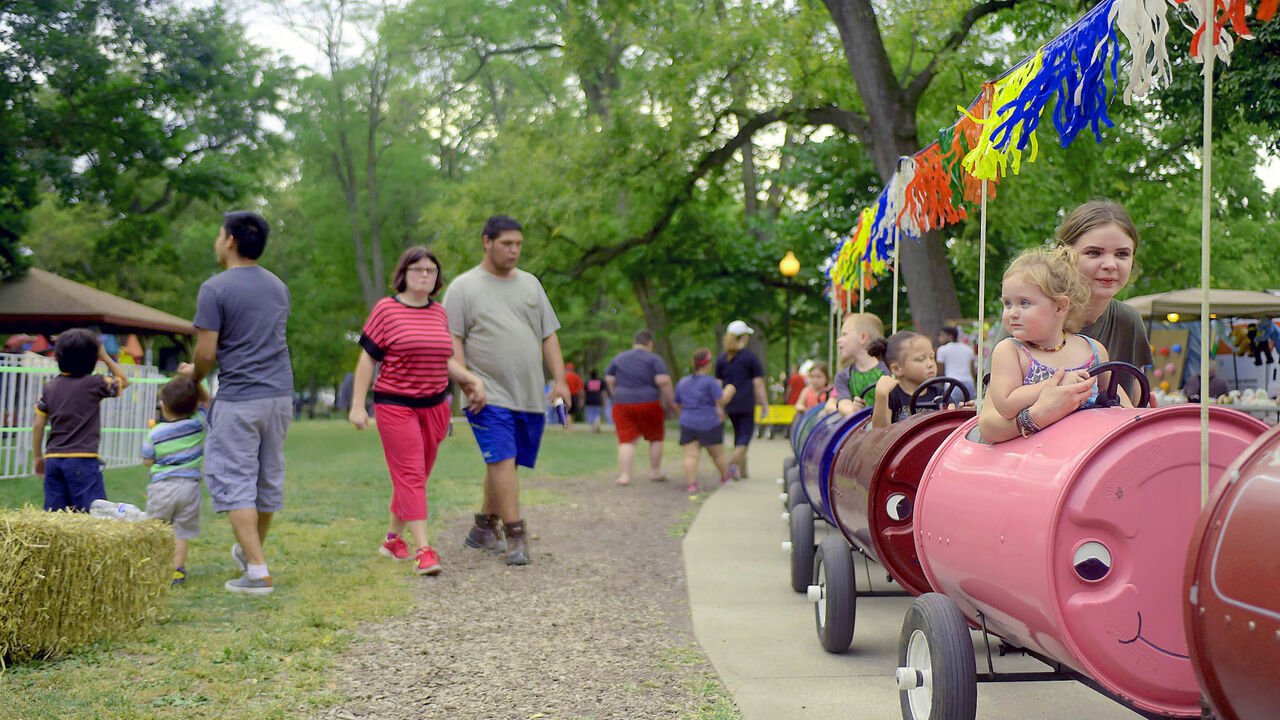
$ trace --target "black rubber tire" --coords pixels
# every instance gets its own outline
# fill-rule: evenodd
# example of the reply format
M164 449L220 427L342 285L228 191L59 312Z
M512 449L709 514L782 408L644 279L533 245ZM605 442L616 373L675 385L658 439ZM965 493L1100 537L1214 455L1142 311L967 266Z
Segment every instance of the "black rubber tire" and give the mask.
M962 613L951 599L939 593L927 593L916 598L907 609L899 639L898 667L907 667L910 640L918 631L927 644L929 667L932 683L928 696L931 700L928 716L917 716L912 707L908 691L899 691L903 720L972 720L976 717L977 687L975 655L969 628Z
M791 467L797 466L797 459L793 456L789 456L784 459L782 470L784 479L786 477Z
M813 566L816 547L815 542L814 515L809 505L801 502L790 510L790 540L791 544L790 557L791 587L796 593L805 593L813 577Z
M828 535L819 546L813 564L813 584L824 586L825 590L824 602L815 603L815 623L820 643L828 653L841 653L848 649L853 638L857 595L851 549L842 536Z
M801 504L807 504L807 499L799 482L793 482L788 488L788 495L787 506L789 511L793 511L795 507Z

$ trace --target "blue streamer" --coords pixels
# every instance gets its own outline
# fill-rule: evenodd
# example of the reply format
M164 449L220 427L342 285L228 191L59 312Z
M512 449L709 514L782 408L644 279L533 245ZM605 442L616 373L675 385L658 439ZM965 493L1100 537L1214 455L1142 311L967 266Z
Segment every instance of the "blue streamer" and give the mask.
M1011 110L1011 114L998 125L992 136L992 147L1003 151L1009 143L1014 130L1020 123L1024 129L1017 145L1017 150L1024 150L1037 127L1044 108L1055 91L1058 95L1054 118L1062 146L1066 147L1085 126L1091 127L1098 141L1102 140L1101 125L1114 126L1107 113L1106 65L1109 56L1113 89L1117 86L1119 49L1117 37L1110 21L1110 11L1116 0L1105 0L1088 12L1069 28L1044 46L1041 69L1015 100L997 109L999 115ZM1076 91L1082 88L1079 104L1075 99Z
M1109 53L1113 89L1118 86L1119 43L1110 19L1110 9L1115 0L1108 0L1097 6L1083 17L1079 23L1058 39L1066 46L1064 50L1075 62L1069 66L1071 71L1064 76L1055 111L1055 121L1063 147L1068 146L1079 132L1087 126L1092 128L1097 142L1102 140L1101 123L1109 127L1115 126L1107 114L1106 68ZM1079 102L1075 100L1077 92L1080 96Z

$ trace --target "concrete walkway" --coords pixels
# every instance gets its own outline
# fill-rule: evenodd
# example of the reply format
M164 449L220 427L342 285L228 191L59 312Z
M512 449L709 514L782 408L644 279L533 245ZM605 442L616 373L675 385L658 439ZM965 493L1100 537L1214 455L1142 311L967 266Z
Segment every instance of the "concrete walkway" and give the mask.
M853 718L876 720L900 719L899 695L893 681L901 623L910 598L866 598L857 603L853 646L846 654L834 655L823 651L816 634L813 605L789 588L789 555L780 548L788 533L776 479L790 450L785 439L754 441L750 450L752 479L723 486L706 500L683 543L694 630L746 720L786 720L810 718ZM1142 717L1076 682L980 684L977 716L982 720L1131 720ZM1028 658L996 658L996 671L1045 670L1045 666ZM860 588L867 588L861 561L855 563ZM819 521L818 542L825 536L826 526ZM883 576L878 567L871 565L873 580ZM985 669L985 653L977 658L980 671Z

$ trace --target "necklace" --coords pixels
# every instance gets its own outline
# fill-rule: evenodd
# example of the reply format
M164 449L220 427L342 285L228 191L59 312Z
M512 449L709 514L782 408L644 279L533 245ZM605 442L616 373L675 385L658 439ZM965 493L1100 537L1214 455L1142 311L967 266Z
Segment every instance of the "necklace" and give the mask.
M1064 333L1062 342L1054 347L1045 347L1028 340L1022 342L1033 349L1050 353L1059 351L1065 347L1067 340L1066 332Z

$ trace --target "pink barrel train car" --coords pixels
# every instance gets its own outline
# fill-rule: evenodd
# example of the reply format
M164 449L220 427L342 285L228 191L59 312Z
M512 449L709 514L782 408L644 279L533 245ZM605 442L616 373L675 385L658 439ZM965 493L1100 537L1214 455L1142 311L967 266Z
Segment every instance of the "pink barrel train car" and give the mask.
M897 676L903 718L965 720L977 717L977 682L1017 679L995 671L990 652L993 637L1005 649L1022 650L1055 668L1053 673L1028 673L1026 679L1072 676L1148 718L1201 718L1201 692L1183 624L1183 567L1201 507L1199 407L1183 405L1157 409L1108 407L1079 411L1034 436L992 445L980 440L975 419L963 425L941 444L925 471L916 495L914 539L920 565L932 591L914 600L903 622ZM1268 429L1264 423L1230 409L1209 407L1210 483L1217 487L1227 467ZM987 650L987 673L977 674L970 628L981 629ZM1199 595L1207 622L1222 623L1220 606L1210 610L1203 582ZM1221 672L1219 676L1249 684L1247 672ZM1278 668L1271 660L1269 691L1274 694ZM1268 555L1274 571L1278 554L1272 539ZM1231 653L1221 647L1206 651L1219 659ZM1242 535L1222 541L1227 548L1244 541Z

